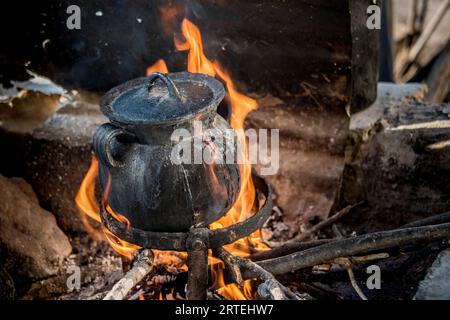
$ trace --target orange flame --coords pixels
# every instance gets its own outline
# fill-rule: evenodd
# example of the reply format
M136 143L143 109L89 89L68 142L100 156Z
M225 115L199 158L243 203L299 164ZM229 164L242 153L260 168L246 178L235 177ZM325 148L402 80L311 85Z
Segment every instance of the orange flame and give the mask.
M216 71L214 65L204 54L201 34L198 28L192 23L188 20L184 19L182 23L182 33L186 41L187 42L182 43L176 37L174 40L176 49L179 51L189 50L188 57L187 71L193 73L201 73L206 74L210 76L216 76Z
M93 156L89 170L82 182L75 200L78 207L83 216L81 217L87 216L98 222L101 222L100 211L95 195L95 186L98 176L98 161L95 156ZM185 253L174 252L168 255L166 251L154 250L154 263L158 265L169 266L176 266L178 271L186 271L188 267L185 267L186 255ZM115 251L127 258L131 259L136 251L140 249L141 247L127 242L119 238L107 229L103 227L102 230L106 238ZM107 196L110 191L111 177L109 176L102 198L102 206L104 211L120 222L125 224L130 228L130 222L124 216L114 212L107 203ZM90 224L85 225L89 231Z
M98 222L102 222L99 214L99 208L95 194L95 189L96 179L98 175L98 160L93 155L90 167L87 173L82 182L78 193L75 200L77 205L81 212L85 214Z
M235 130L242 147L245 159L248 159L248 148L244 133L244 121L249 112L258 108L255 100L237 92L231 78L218 62L209 60L204 54L201 34L199 29L189 20L184 19L182 23L182 33L186 42L183 42L176 38L174 40L176 49L180 51L189 50L188 57L187 71L194 73L201 73L216 77L224 82L228 93L227 98L231 106L231 126ZM240 167L242 183L236 202L226 215L210 225L211 229L223 228L245 220L254 213L253 208L256 194L251 175L251 164L247 160ZM218 293L225 298L238 300L254 298L251 281L246 281L242 289L236 284L225 285L222 261L210 256L209 261L213 282ZM94 191L95 179L98 174L98 163L94 157L88 173L82 183L76 201L81 211L99 222L98 205L96 206ZM238 256L245 257L256 251L269 249L262 241L261 232L258 230L252 234L224 247L231 253ZM155 263L166 266L177 266L186 269L186 253L162 251L155 250ZM104 228L103 230L108 240L116 251L125 256L130 257L139 247L121 240ZM147 69L146 74L156 72L169 73L166 63L161 59ZM124 217L114 213L107 205L108 213L118 220L123 222Z
M146 77L154 72L168 73L169 72L166 64L164 60L160 59L159 59L151 66L147 68L146 73Z

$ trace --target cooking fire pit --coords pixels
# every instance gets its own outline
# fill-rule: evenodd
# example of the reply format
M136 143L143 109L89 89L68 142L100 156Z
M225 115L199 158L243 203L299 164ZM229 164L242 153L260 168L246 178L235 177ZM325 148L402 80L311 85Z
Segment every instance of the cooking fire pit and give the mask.
M5 154L0 160L0 299L170 300L175 299L242 300L317 299L419 299L437 295L436 287L446 283L449 265L450 213L449 118L448 103L448 46L438 22L444 22L450 1L414 1L412 8L369 0L261 1L221 1L203 0L65 1L34 4L16 0L3 19L0 83L0 145ZM412 80L427 83L387 84L377 80L409 80L417 72ZM391 34L396 35L396 58L392 54Z

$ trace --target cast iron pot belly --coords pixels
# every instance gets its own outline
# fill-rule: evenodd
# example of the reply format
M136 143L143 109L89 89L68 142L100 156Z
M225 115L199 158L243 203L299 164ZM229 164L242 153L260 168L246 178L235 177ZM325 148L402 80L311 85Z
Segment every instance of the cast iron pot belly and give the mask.
M156 72L148 77L135 79L112 89L102 98L100 106L103 113L109 118L110 122L99 127L94 135L93 147L99 161L99 175L102 192L106 193L108 205L113 212L126 218L134 228L149 231L183 232L195 225L207 225L224 215L234 203L240 184L240 176L238 164L225 164L225 152L235 152L238 142L225 133L231 129L226 121L215 112L225 93L222 84L213 78L205 75L183 72L164 75ZM216 161L198 163L173 161L174 147L180 142L173 139L173 131L180 128L188 137L183 141L190 143L195 139L201 139L199 145L204 149L214 150ZM195 129L201 124L203 132L213 129L215 140L205 140Z

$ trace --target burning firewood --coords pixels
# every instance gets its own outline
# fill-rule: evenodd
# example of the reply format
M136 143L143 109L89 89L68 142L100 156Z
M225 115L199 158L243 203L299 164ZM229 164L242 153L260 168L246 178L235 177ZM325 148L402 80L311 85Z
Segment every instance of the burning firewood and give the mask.
M247 259L232 256L229 252L224 249L219 249L218 252L220 258L224 261L226 261L227 266L231 269L234 277L238 284L243 283L241 271L250 272L264 282L258 287L258 294L261 299L282 300L298 300L298 297L287 288L277 281L273 275L255 263Z
M151 250L145 249L137 254L136 260L132 268L126 273L124 277L115 284L111 290L102 300L123 300L124 298L129 292L132 289L146 276L151 273L154 268L153 261L153 254Z

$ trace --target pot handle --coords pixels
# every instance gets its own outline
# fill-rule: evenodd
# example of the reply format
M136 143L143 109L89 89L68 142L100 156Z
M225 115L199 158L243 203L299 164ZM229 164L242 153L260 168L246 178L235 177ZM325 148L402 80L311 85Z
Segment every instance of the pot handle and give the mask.
M166 85L168 89L169 95L172 97L174 97L180 101L183 101L183 97L180 93L178 89L175 85L173 81L166 75L158 72L154 72L148 76L148 90L150 90L153 84L157 79L161 79Z
M125 130L121 128L115 126L109 123L105 123L98 128L94 134L93 139L93 148L95 153L101 162L106 164L110 167L122 167L126 164L118 160L114 159L112 149L112 144L115 139L120 136L125 136L129 138L131 137L135 140L133 135Z

